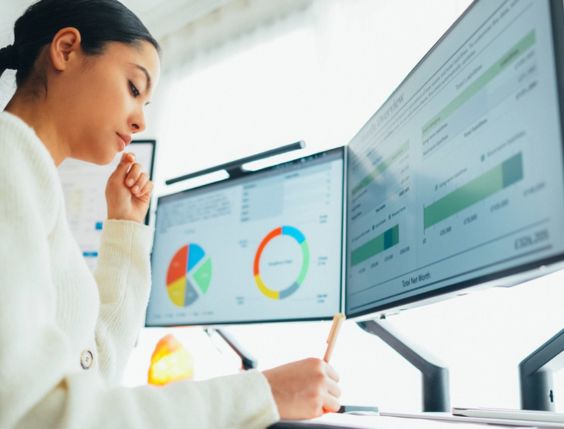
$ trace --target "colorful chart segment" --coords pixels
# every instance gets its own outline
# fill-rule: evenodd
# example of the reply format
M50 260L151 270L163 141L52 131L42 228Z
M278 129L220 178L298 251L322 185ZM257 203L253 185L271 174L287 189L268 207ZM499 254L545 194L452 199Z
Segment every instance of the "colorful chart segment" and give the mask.
M177 251L170 262L167 272L166 282L168 295L173 304L179 307L186 307L194 303L199 297L207 292L211 281L212 265L211 259L207 257L204 250L198 244L190 244L184 246Z
M255 282L262 294L271 299L277 300L287 298L297 291L304 281L309 267L310 254L308 245L304 235L300 230L291 226L282 226L270 231L261 242L255 255L253 271ZM260 262L263 251L270 242L277 237L284 235L293 238L301 248L302 252L302 265L297 278L290 286L282 290L275 290L268 287L263 280L260 274Z

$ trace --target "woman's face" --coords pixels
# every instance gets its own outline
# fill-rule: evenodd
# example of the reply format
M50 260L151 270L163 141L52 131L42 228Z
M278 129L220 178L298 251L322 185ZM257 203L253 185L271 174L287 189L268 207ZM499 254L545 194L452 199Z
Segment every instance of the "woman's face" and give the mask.
M106 164L112 161L117 153L123 151L131 140L132 135L145 129L144 109L150 100L160 75L160 60L156 50L148 41L132 45L116 42L106 43L103 55L85 56L82 67L69 70L61 83L55 88L59 112L59 127L67 144L70 157L98 164Z

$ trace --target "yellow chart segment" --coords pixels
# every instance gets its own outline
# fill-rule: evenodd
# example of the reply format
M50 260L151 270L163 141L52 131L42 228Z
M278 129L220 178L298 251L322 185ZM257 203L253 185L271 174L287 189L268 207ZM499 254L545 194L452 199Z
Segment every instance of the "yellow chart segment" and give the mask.
M168 285L168 293L170 298L175 305L182 307L184 306L184 302L186 291L186 277L184 276L173 282Z
M277 291L272 290L268 288L258 274L257 276L256 274L255 279L256 283L259 289L263 294L269 298L278 300L280 297L279 298L280 293Z

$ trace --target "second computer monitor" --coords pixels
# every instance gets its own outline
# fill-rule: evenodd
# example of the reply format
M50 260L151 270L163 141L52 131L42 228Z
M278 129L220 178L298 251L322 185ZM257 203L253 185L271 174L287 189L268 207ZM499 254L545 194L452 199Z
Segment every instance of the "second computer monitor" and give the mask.
M520 280L513 275L535 275L534 269L564 259L564 188L561 109L563 16L562 1L534 0L512 1L483 0L475 2L425 57L349 144L347 314L354 316L377 313L494 280L507 284Z
M157 208L155 237L152 258L152 289L146 317L146 326L197 325L275 321L328 319L341 309L344 160L344 149L336 149L229 180L159 198Z

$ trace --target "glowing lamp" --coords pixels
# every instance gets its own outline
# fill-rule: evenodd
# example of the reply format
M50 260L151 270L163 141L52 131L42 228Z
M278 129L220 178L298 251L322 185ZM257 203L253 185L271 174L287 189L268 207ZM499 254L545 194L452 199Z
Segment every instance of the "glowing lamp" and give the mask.
M152 355L148 375L148 383L154 385L162 386L175 381L193 379L194 369L193 359L191 355L173 335L169 334L159 340Z

